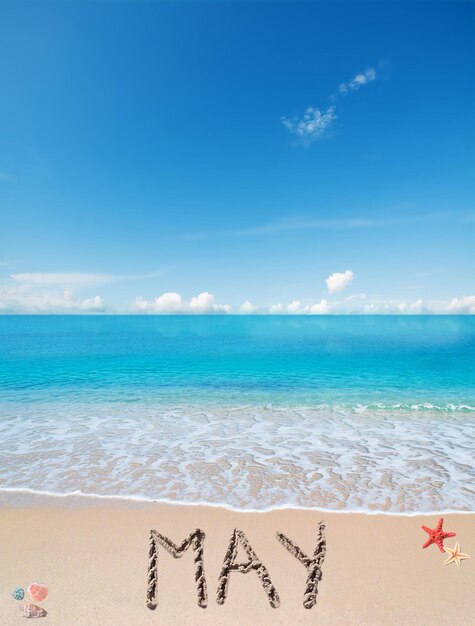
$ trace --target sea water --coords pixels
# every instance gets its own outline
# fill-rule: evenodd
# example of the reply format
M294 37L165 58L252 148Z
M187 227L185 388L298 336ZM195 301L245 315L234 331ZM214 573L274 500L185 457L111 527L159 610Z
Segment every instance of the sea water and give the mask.
M222 504L243 510L290 506L343 510L410 512L475 509L475 317L464 316L4 316L0 317L0 492L78 494L136 499Z

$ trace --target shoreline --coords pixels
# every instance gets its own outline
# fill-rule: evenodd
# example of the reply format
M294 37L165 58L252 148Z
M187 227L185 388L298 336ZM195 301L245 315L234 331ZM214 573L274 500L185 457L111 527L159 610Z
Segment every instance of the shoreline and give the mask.
M374 509L329 509L319 506L309 507L292 504L284 504L261 509L243 508L234 507L225 503L212 503L203 501L191 502L177 500L159 499L153 499L143 496L133 496L76 492L60 493L24 488L13 488L5 487L0 489L0 508L32 508L52 506L52 502L64 502L69 500L70 508L80 508L93 507L93 503L98 506L109 506L115 502L117 506L126 505L139 508L160 505L182 507L200 507L223 510L234 513L262 514L283 511L300 511L319 512L323 514L337 514L400 517L414 517L454 515L475 515L475 510L461 509L444 509L433 511L393 511ZM17 495L19 499L18 505L10 501L10 497ZM84 502L80 506L79 502Z
M46 624L74 626L84 624L111 626L167 624L171 626L229 624L244 626L255 623L260 626L306 624L377 624L382 626L396 623L426 625L475 623L475 597L472 592L475 584L475 514L460 514L410 516L333 512L290 508L265 512L237 512L214 506L151 503L137 506L108 501L95 506L72 507L56 506L0 506L0 591L5 600L0 605L0 623L13 624L18 618L20 604L7 595L17 584L25 588L35 580L49 585L50 595L42 604L48 612ZM192 548L179 561L171 557L162 546L158 549L158 605L154 611L147 608L146 596L150 531L155 530L179 544L196 529L204 531L204 570L208 586L208 604L205 609L198 607ZM271 608L257 573L230 575L228 596L223 606L216 602L216 592L224 558L234 529L241 530L266 568L280 597L280 608ZM315 549L318 526L321 521L325 522L326 548L316 605L309 610L302 607L307 575L306 568L276 540L276 532L283 533L310 556ZM463 551L473 556L460 567L442 565L446 557L434 545L423 551L421 547L427 536L419 526L435 527L439 517L444 517L444 530L457 532L457 538L445 540L449 548L458 540ZM243 563L246 555L241 549L236 560Z

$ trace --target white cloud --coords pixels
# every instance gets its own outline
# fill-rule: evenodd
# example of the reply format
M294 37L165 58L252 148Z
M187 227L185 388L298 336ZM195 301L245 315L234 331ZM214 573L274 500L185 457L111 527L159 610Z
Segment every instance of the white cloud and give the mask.
M226 304L222 305L217 303L214 295L208 292L202 292L198 296L191 298L189 305L190 311L193 313L232 313L232 307Z
M317 107L308 107L301 119L295 118L290 119L283 117L282 124L292 133L300 137L314 139L322 136L336 118L334 106L329 106L326 111L322 113Z
M415 314L424 312L425 306L423 300L419 299L412 302L402 302L397 305L397 308L400 313Z
M139 314L190 314L194 315L207 314L258 314L263 313L293 315L358 314L394 315L441 314L475 315L475 295L457 297L447 300L422 300L374 299L362 293L314 301L294 299L286 304L276 303L268 307L258 308L248 299L235 308L228 304L220 304L212 293L202 292L188 300L176 292L166 292L149 301L141 297L137 297L130 310ZM100 282L110 275L94 274L49 274L32 273L12 275L10 278L0 279L0 314L30 314L83 313L116 312L105 305L103 298L99 295L74 294L74 287L81 291L94 279ZM330 294L340 294L354 279L355 275L350 269L343 272L335 272L325 280ZM72 288L64 283L69 281L75 283Z
M293 300L287 304L277 303L266 309L259 309L248 300L235 310L229 304L219 304L211 293L204 292L188 301L175 292L167 292L149 302L141 297L136 299L131 310L138 314L255 314L264 313L288 315L364 314L371 315L416 315L420 314L465 315L475 315L475 295L454 298L450 300L424 301L420 299L412 300L399 300L395 299L381 300L370 299L364 294L359 294L332 301L325 299L312 303L303 303L299 300ZM25 289L21 287L0 288L0 314L78 314L108 312L116 312L107 308L102 297L98 295L82 299L69 290L53 289L48 291Z
M59 291L42 292L25 290L21 288L11 288L4 290L0 290L0 312L4 313L47 314L70 313L86 313L103 312L106 308L102 297L96 295L95 297L82 299L75 296L72 292L67 290Z
M404 314L411 315L424 314L453 315L475 315L475 295L470 296L458 297L448 300L425 301L421 299L411 301L389 300L376 300L368 303L363 306L362 310L356 309L351 311L355 313L374 314Z
M347 270L344 272L336 272L329 276L325 281L327 286L328 292L332 294L340 292L346 288L354 279L354 274L351 270Z
M374 300L349 309L345 311L354 314L377 315L410 315L439 313L437 304L426 302L419 299L414 301L386 300Z
M156 307L164 310L173 311L180 310L183 304L183 301L179 293L174 292L165 293L155 300Z
M255 313L258 309L258 307L254 305L248 300L246 300L239 308L239 312L242 314L246 314L246 315Z
M330 306L327 300L323 298L320 302L315 304L310 307L309 312L312 314L328 314L330 311Z
M475 315L475 295L456 298L451 300L425 301L421 299L411 300L402 300L392 299L382 300L376 299L370 300L366 294L357 294L330 302L325 299L313 304L304 304L297 300L292 301L288 304L277 303L270 306L268 312L272 314L304 315L329 314L352 315L392 315L447 314Z
M453 298L445 307L445 312L455 314L475 314L475 295L469 296L457 298Z
M405 300L374 300L363 305L363 308L358 307L343 311L358 314L399 314L416 315L420 314L455 315L475 315L475 295L457 298L450 300L425 301L421 299L411 301Z
M368 68L363 72L358 74L351 80L346 83L341 83L339 86L339 94L345 95L349 92L358 90L362 86L376 79L376 72L374 68Z
M233 309L230 305L217 303L214 295L208 292L203 292L187 301L183 299L181 295L175 292L169 292L163 294L150 302L139 296L132 305L132 310L139 313L164 314L213 314L217 313L226 314L232 313Z
M105 308L103 297L97 295L92 298L87 298L81 301L80 306L81 310L92 311L103 311Z
M75 292L75 288L83 290L85 286L96 286L105 282L106 275L93 274L35 273L11 274L9 278L0 279L0 312L16 314L53 314L64 313L81 314L107 311L103 298L99 295L79 295Z
M312 140L323 136L331 125L337 118L335 105L331 105L324 111L317 107L313 106L307 107L302 118L295 117L293 118L281 117L282 124L292 133L303 139ZM345 95L350 92L356 91L362 86L376 79L376 72L374 68L369 68L362 72L358 73L354 78L346 83L340 83L337 94L332 94L329 99L334 102L338 95Z
M183 301L181 295L175 292L167 292L156 298L152 302L148 302L141 297L137 298L133 307L139 311L145 312L166 313L171 313L180 312L183 307Z
M299 301L292 301L286 308L287 312L291 314L296 314L300 312L301 310L301 302Z
M269 313L279 315L283 314L296 315L318 315L330 313L331 309L330 305L327 300L323 299L320 302L312 304L303 305L300 301L296 300L286 305L280 304L274 304L269 309Z

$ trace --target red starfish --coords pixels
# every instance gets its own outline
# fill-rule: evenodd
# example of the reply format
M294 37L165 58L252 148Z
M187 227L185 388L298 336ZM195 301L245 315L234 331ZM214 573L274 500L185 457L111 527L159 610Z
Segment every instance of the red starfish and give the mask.
M443 545L443 541L447 538L456 536L456 533L444 532L442 528L443 524L443 518L440 518L436 528L435 529L431 529L423 525L421 527L424 531L428 533L429 538L422 547L423 549L426 548L433 543L437 544L441 552L444 552Z

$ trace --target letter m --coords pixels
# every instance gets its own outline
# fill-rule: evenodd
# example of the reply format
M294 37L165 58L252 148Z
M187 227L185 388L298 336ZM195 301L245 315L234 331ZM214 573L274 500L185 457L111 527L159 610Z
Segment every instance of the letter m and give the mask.
M198 599L198 605L205 609L207 605L207 587L203 565L203 546L205 533L198 528L178 546L166 537L154 530L150 530L149 554L147 596L147 605L152 611L157 607L158 589L158 547L161 546L167 550L174 558L181 558L191 545L194 552L194 562L196 567L195 574L195 579L197 587Z

